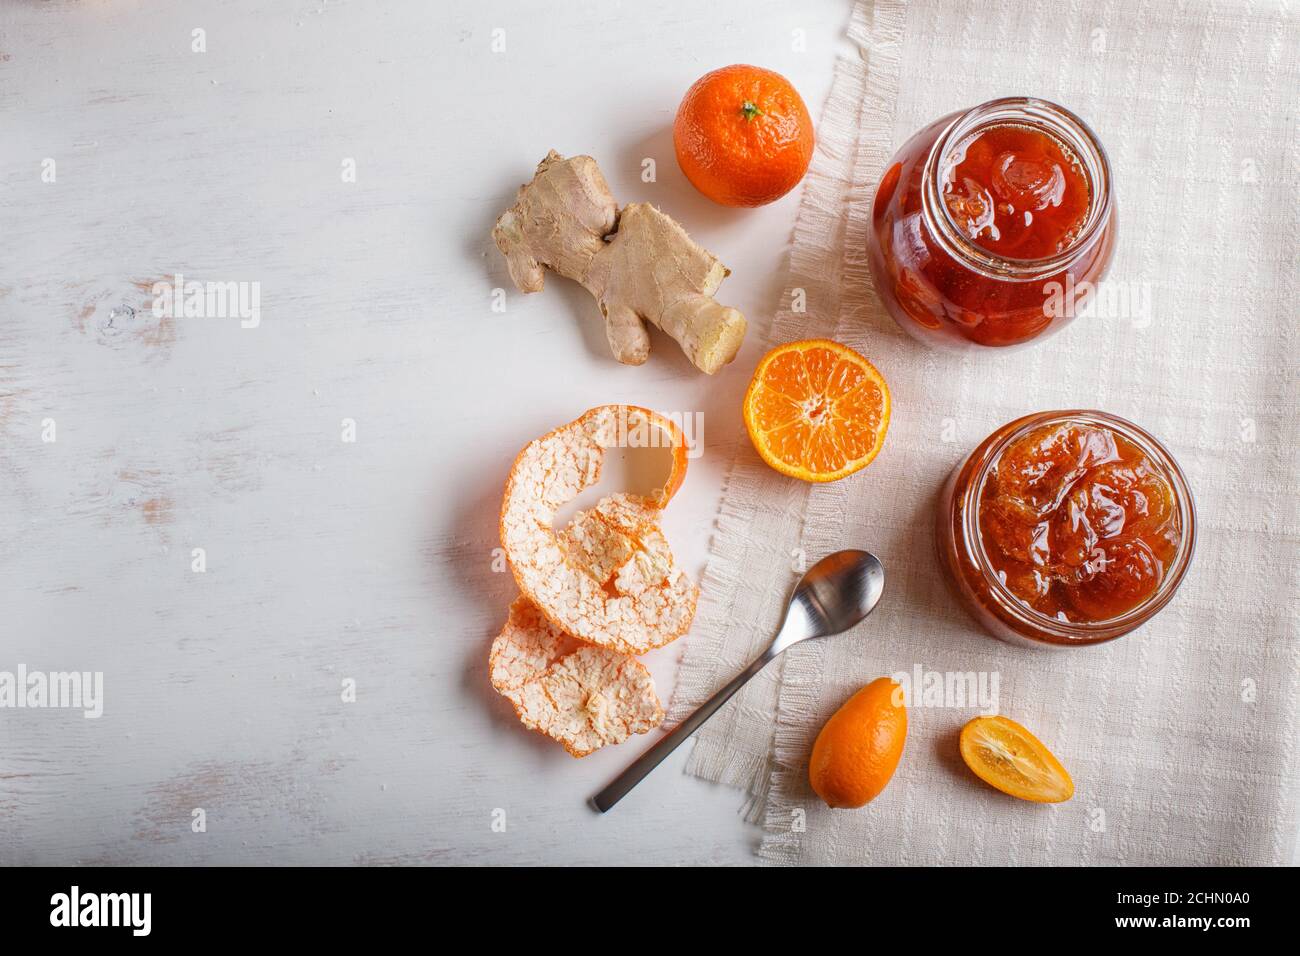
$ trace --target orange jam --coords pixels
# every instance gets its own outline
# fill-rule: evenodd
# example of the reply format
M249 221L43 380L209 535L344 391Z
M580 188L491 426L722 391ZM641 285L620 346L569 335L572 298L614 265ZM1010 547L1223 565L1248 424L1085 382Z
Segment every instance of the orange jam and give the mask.
M867 255L875 289L887 311L903 330L928 345L958 349L1023 347L1062 328L1078 315L1081 298L1104 277L1114 253L1117 226L1107 158L1095 135L1078 117L1059 106L1035 98L1013 97L994 101L936 120L903 143L884 171L872 205Z
M946 578L963 607L992 634L1015 643L1064 646L1100 643L1131 632L1159 612L1172 598L1191 562L1195 540L1195 511L1189 486L1178 464L1159 441L1138 426L1105 412L1077 410L1036 413L1006 424L989 435L949 476L941 493L935 524L937 553Z
M979 130L957 146L943 171L943 201L954 223L974 244L1003 259L1037 260L1063 252L1076 240L1087 218L1091 202L1091 186L1078 158L1055 136L1027 125L999 124Z
M986 554L995 573L1016 597L1041 613L1070 622L1098 622L1117 618L1155 595L1178 548L1181 536L1171 483L1144 452L1127 439L1108 429L1070 423L1040 426L1015 441L994 461L979 504L979 527Z

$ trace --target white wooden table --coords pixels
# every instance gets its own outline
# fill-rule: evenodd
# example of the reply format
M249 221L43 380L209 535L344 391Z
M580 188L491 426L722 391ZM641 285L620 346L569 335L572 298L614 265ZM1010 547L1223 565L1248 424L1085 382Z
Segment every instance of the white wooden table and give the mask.
M525 298L511 289L489 227L548 148L596 156L620 201L650 200L671 213L734 271L719 298L756 318L775 310L798 193L760 211L725 211L694 193L673 160L669 125L682 92L706 70L752 61L788 75L818 115L848 6L741 0L703 4L181 0L57 1L0 8L0 671L102 671L104 716L63 709L0 709L0 863L747 862L757 835L736 816L741 796L681 775L682 751L610 817L598 818L583 801L649 742L646 737L577 762L520 726L486 681L486 651L515 591L509 575L493 572L497 507L508 464L523 443L595 404L621 400L705 415L705 447L667 517L668 537L691 574L701 572L712 518L739 428L738 403L759 342L716 379L694 373L673 342L658 336L648 365L626 369L610 358L593 302L576 286L553 278L544 294ZM259 283L260 324L250 329L236 317L153 317L151 284L179 273L193 281ZM669 647L648 659L667 701L679 652ZM506 313L492 311L493 289L508 287ZM642 182L643 159L656 161L657 182Z

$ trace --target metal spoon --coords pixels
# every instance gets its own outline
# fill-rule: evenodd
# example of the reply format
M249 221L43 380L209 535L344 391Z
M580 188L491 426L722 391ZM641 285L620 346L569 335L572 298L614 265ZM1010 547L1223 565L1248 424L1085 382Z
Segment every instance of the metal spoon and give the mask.
M630 766L590 801L602 813L609 810L696 730L771 660L791 646L805 640L839 634L861 622L876 607L884 588L884 570L880 561L868 551L842 550L824 557L805 573L797 585L788 605L784 621L769 646L744 670Z

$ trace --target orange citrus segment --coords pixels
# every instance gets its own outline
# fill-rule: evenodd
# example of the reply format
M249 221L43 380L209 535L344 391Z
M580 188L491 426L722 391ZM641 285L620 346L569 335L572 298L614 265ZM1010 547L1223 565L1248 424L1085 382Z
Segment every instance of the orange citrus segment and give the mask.
M1023 800L1048 803L1063 802L1073 797L1074 786L1069 774L1052 753L1023 726L1003 716L977 717L964 726L960 736L960 752L968 767L982 780L1000 791Z
M753 444L766 463L781 473L814 483L840 479L866 466L878 455L889 423L890 397L886 382L872 364L852 349L830 340L805 340L776 347L759 362L744 399L743 416Z

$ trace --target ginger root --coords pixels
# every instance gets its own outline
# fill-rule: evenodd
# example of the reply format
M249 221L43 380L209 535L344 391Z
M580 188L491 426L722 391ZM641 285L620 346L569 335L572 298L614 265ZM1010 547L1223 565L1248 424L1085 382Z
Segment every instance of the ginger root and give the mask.
M495 243L505 256L513 283L524 293L542 291L545 267L578 282L594 296L606 321L607 340L617 361L638 366L647 359L650 345L645 321L655 325L678 342L694 366L711 375L734 358L746 331L746 321L738 310L720 305L712 296L729 272L715 257L695 243L675 221L649 204L633 203L620 211L595 161L590 156L563 157L551 150L538 166L533 180L520 188L514 205L499 217L492 232Z

